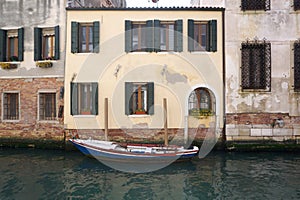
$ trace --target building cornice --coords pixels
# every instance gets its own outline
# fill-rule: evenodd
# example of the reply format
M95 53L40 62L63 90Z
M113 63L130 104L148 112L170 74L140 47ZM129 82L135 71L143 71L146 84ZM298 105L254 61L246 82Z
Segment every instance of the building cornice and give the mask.
M132 7L126 8L111 8L105 7L107 8L101 7L102 8L96 7L67 7L66 10L69 11L225 11L225 8L219 7L157 7L138 7L130 8Z

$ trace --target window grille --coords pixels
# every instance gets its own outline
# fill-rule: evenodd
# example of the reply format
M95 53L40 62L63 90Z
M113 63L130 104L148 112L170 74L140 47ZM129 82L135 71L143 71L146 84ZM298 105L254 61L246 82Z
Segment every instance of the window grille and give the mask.
M56 120L56 94L54 93L40 93L39 96L39 119L42 120Z
M298 92L300 92L300 41L298 41L294 43L294 90Z
M296 10L300 10L300 0L294 0L294 8L295 12Z
M243 11L250 10L270 10L270 0L241 0L241 8Z
M17 93L4 93L3 104L3 119L6 120L18 120L19 118L19 94Z
M248 42L242 43L242 50L241 48L242 53L241 57L242 57L241 75L242 75L241 79L241 84L242 90L252 89L257 90L271 91L271 44L265 41L261 42L257 41L252 42L246 41Z

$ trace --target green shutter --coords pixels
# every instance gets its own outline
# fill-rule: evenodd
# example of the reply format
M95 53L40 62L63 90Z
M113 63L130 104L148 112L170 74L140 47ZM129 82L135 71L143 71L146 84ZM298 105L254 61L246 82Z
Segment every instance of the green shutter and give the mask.
M153 42L153 20L150 20L146 21L146 51L148 52L152 52L154 47Z
M188 51L194 51L194 20L190 19L188 21Z
M129 20L125 20L125 52L127 52L127 53L132 51L132 22Z
M175 51L178 52L182 52L183 50L183 37L182 39L183 35L182 36L183 32L183 20L176 20L175 23L175 34L174 32L175 39L174 37L175 43Z
M99 53L99 48L100 32L100 25L99 21L95 21L94 23L93 21L93 52L95 53Z
M78 84L76 83L71 83L71 99L70 97L71 101L70 103L71 107L71 115L78 115Z
M55 26L55 53L54 58L55 60L59 60L60 58L60 37L59 30L59 26Z
M78 37L79 39L78 33L79 35L79 26L78 22L71 22L71 53L78 53L79 51L79 46L78 41L79 43L78 39L79 41Z
M147 108L148 112L149 115L153 115L154 113L154 84L155 83L151 82L147 84L148 88L147 104Z
M213 20L209 21L209 51L216 52L217 50L217 20Z
M24 28L20 28L19 30L18 28L18 61L22 61L24 60L23 56L24 52L23 54L24 50Z
M129 109L131 109L130 102L133 90L133 84L130 82L126 82L125 85L125 114L128 115L132 114L132 111Z
M0 60L1 62L6 61L6 48L7 44L6 46L7 38L7 31L5 30L0 29Z
M34 60L36 61L41 60L42 56L41 58L42 42L42 29L40 28L35 27L34 30Z
M154 50L155 52L159 52L161 49L160 50L161 40L161 34L160 25L160 21L158 20L154 20Z
M92 83L92 113L91 111L92 115L98 115L98 83Z

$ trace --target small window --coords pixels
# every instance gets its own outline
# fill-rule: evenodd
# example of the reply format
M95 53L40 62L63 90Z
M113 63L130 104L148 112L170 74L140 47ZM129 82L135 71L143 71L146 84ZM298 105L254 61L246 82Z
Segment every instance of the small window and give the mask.
M298 10L300 10L300 0L294 0L294 6L293 6L295 11Z
M189 18L188 23L188 37L189 35L188 42L188 50L192 52L193 51L209 51L213 52L217 51L217 22L216 20L204 21L195 21Z
M175 43L175 22L161 22L160 25L160 50L163 51L174 51Z
M34 59L35 61L42 60L58 60L59 58L59 26L55 26L57 27L45 28L39 28L35 27L34 30Z
M19 120L19 93L4 93L3 96L3 120Z
M265 41L255 41L249 42L242 43L241 53L242 53L241 57L242 61L241 72L241 85L243 90L256 90L271 91L271 44Z
M126 83L125 84L125 107L126 113L127 115L142 114L153 114L154 96L154 89L153 91L154 84L152 83L132 83L128 82Z
M56 120L56 93L39 93L39 120Z
M196 117L211 116L215 114L215 101L214 96L212 92L206 88L197 88L190 94L189 99L188 105L189 107L189 115L192 116Z
M74 53L88 53L92 52L97 53L99 52L99 31L100 33L99 25L99 21L94 21L96 22L86 23L72 22L71 25L72 25L71 36L71 52Z
M270 10L270 0L241 0L241 10L245 11L248 10Z
M147 47L146 40L146 30L147 32L146 26L146 22L137 22L132 24L132 43L133 51L145 51Z
M298 41L294 43L294 89L296 92L300 92L300 41Z
M4 62L23 61L24 41L24 28L19 28L21 29L6 30L0 29L0 61Z
M72 115L98 115L98 84L96 83L71 83L71 111Z

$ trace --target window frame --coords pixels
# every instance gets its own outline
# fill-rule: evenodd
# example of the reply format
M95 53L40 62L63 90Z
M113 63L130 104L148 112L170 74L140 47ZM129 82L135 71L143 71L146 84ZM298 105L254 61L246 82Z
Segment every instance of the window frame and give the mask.
M293 47L293 82L294 80L293 86L294 92L300 92L300 40L298 40L294 42Z
M294 11L299 11L300 9L300 0L293 0L293 3Z
M24 27L17 29L0 29L0 62L19 62L23 61L24 57ZM13 45L11 45L9 38L16 38L13 40L15 40ZM11 49L12 46L14 50L14 55L11 55L10 49L11 51L12 47Z
M256 11L261 10L266 11L271 9L271 4L270 0L264 0L264 5L261 7L255 7L255 5L259 5L258 3L263 1L261 0L241 0L241 10L245 12L246 11ZM252 6L254 7L251 7Z
M54 91L39 91L38 94L38 121L57 121L58 114L57 113L57 93ZM44 109L43 112L45 113L42 119L41 116L41 111L42 107L41 103L41 95L50 95L54 95L54 98L53 96L51 97L51 101L55 100L54 101L54 103L51 103L51 113L54 113L54 116L47 117L46 115L47 111L46 98L48 97L44 97L45 105L43 105ZM54 107L54 108L52 107L53 105ZM55 110L52 110L53 109Z
M160 21L160 41L159 50L163 52L174 52L175 50L176 37L175 34L176 21ZM166 45L166 49L162 49L162 31L165 31L165 36L166 42L165 47ZM170 44L169 40L170 38L170 32L172 33L173 30L173 49L169 48ZM173 29L169 28L170 25L173 25ZM165 25L166 27L161 27Z
M8 122L13 122L20 121L20 92L18 91L6 91L2 93L2 120ZM17 95L16 100L17 100L16 105L17 103L16 107L16 111L15 109L16 114L16 116L15 114L16 119L9 119L6 117L5 116L5 95L7 94L15 94Z

